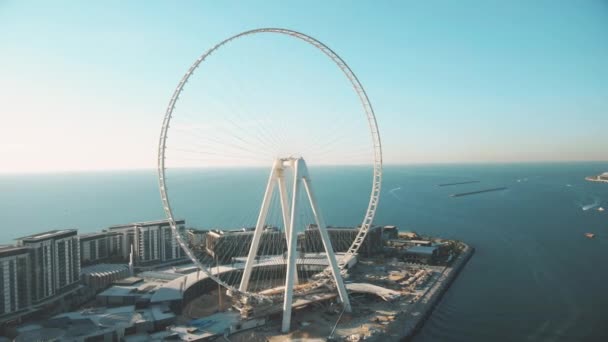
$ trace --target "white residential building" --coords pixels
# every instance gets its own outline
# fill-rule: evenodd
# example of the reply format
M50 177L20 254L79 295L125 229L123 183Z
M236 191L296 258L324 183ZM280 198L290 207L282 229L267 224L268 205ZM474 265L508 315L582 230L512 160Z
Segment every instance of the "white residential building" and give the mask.
M107 232L115 235L116 241L120 240L121 249L119 253L127 259L133 245L134 257L134 264L141 267L173 262L183 259L185 255L174 236L168 220L139 222L109 227ZM179 231L185 231L185 220L176 221Z
M32 302L35 303L41 301L61 292L64 289L80 281L80 253L79 238L75 229L67 229L65 230L55 230L24 237L17 239L18 246L28 247L32 278L31 283Z
M0 295L2 296L0 302L0 316L17 312L28 307L31 303L31 299L29 291L29 278L31 274L30 270L29 253L29 248L10 246L0 246Z

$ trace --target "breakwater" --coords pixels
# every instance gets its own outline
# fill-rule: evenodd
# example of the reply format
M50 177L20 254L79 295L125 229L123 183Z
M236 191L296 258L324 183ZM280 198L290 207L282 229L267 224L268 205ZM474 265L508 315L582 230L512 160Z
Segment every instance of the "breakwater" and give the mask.
M434 285L428 290L423 299L419 301L418 315L412 318L410 313L409 317L413 319L404 333L402 341L410 341L414 336L423 326L426 321L430 316L434 308L439 302L443 295L449 288L457 276L469 260L475 251L473 247L466 245L464 250L454 261L451 267L444 270Z
M471 195L484 193L489 192L500 191L505 190L508 188L506 187L500 187L496 188L486 189L468 192L451 194L450 197L459 197Z
M439 187L451 186L456 185L462 185L467 184L480 183L480 181L476 180L472 180L474 181L466 181L460 182L446 183L438 184Z

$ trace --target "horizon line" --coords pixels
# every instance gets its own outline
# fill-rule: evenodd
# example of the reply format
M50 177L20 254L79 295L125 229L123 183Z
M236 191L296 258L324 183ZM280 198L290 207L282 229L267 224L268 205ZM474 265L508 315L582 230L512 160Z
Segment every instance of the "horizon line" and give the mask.
M456 162L452 161L418 162L394 163L383 163L383 167L406 166L435 166L478 165L498 165L521 164L562 164L585 163L608 163L608 159L604 160L546 160L530 161L526 160L518 161L460 161ZM0 170L0 176L21 175L65 174L76 173L89 173L120 172L156 171L157 167L135 167L133 168L111 168L89 169L68 169L44 170L4 171ZM268 168L264 166L248 165L236 166L229 166L173 167L169 169L180 169L184 170L189 169L252 169ZM350 164L346 165L330 164L312 165L312 167L349 167L372 166L372 163L368 164Z

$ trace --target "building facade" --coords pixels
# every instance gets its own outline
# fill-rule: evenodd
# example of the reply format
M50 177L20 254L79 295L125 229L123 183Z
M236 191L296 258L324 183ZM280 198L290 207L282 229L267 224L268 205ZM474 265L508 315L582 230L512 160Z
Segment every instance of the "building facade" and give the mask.
M205 252L210 256L222 263L231 262L233 257L247 257L253 238L254 230L235 230L231 231L215 230L207 233L205 240ZM266 228L260 238L258 250L258 255L266 254L267 255L278 255L287 252L287 246L284 232L271 228Z
M168 220L140 222L114 226L108 228L107 233L112 234L110 247L117 253L128 260L132 245L134 256L133 261L135 266L143 267L159 264L175 262L184 259L185 255L174 236ZM179 231L185 231L185 220L176 221Z
M81 264L84 265L100 262L108 259L109 255L109 245L107 233L103 232L101 233L96 233L86 234L80 235L80 252Z
M359 227L337 227L327 226L327 230L334 252L346 252L351 246L359 232ZM383 231L383 227L377 226L372 226L368 231L365 239L357 252L364 257L369 257L382 251L383 247L382 235ZM309 253L315 253L326 252L322 242L319 230L315 224L311 224L306 229L303 237L298 240L300 250Z
M0 246L0 294L2 297L0 301L0 316L2 316L23 310L31 305L30 286L30 273L29 248L10 246Z
M80 276L80 251L79 238L75 229L68 229L66 230L55 230L51 231L24 237L17 239L17 245L29 248L29 255L31 278L31 299L33 303L40 302L61 292L65 289L79 282Z

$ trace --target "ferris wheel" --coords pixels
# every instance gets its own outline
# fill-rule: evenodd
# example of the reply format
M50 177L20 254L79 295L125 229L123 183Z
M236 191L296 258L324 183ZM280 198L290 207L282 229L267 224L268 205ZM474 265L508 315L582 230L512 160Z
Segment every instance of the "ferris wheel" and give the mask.
M262 28L243 32L221 41L196 59L178 83L166 109L158 146L158 176L163 207L177 241L184 252L204 274L228 290L232 296L255 302L276 301L278 292L284 303L283 330L288 330L293 296L310 288L310 284L332 284L347 311L350 305L342 278L348 262L358 251L372 225L380 195L382 172L381 141L373 108L361 83L344 60L322 42L302 33L282 28ZM359 230L338 253L327 232L325 210L329 209L332 222L348 216L347 212L357 212ZM194 248L176 222L181 219L198 227L210 229L205 245ZM301 56L309 52L313 48L315 68L303 68ZM286 37L290 41L275 42L247 41L260 36ZM318 239L307 245L299 236L304 230ZM349 177L365 178L365 186L351 184ZM282 43L288 57L283 59L274 48ZM245 42L230 54L227 50L237 42ZM346 105L335 105L334 100L343 101ZM244 73L249 73L244 80L237 78ZM281 85L269 90L275 81ZM328 82L325 73L332 74Z

